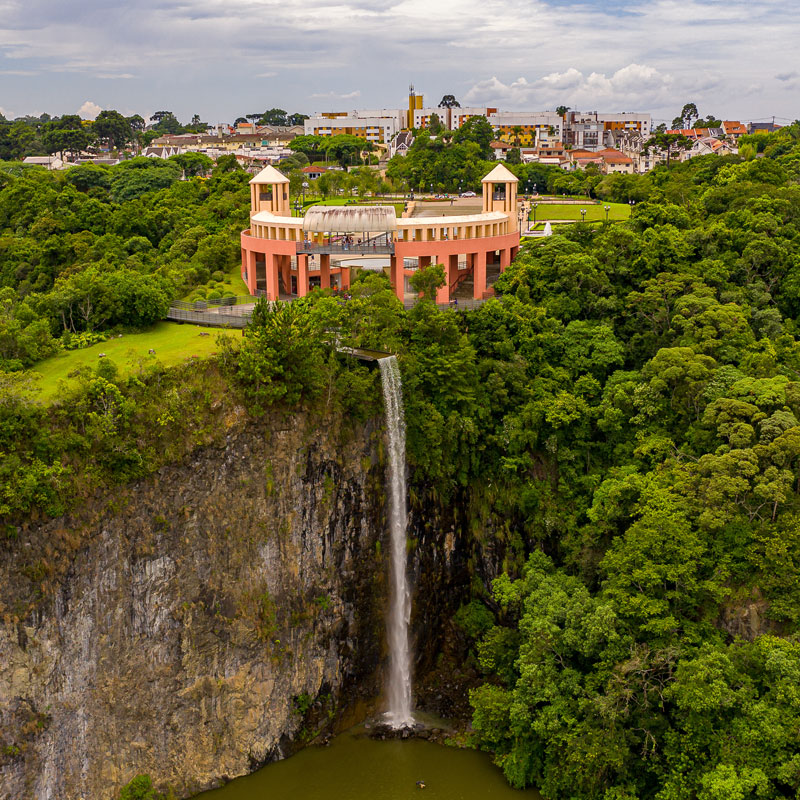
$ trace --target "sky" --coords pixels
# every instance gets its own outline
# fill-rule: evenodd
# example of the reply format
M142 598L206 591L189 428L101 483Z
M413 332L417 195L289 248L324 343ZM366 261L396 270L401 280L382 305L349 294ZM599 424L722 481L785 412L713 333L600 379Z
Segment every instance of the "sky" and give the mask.
M425 104L437 105L444 94L454 94L462 105L490 105L505 110L553 110L558 104L585 111L647 111L657 121L671 121L686 102L695 102L701 114L727 119L791 121L800 117L800 0L369 0L0 0L0 112L7 116L76 113L90 119L105 107L149 117L156 110L171 110L185 123L195 113L212 124L278 106L290 112L404 107L410 82L425 96Z

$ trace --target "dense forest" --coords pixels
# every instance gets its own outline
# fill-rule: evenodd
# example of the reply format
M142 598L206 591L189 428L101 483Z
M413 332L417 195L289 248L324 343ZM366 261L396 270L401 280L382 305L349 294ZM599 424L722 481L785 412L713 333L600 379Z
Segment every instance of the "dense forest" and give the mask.
M412 497L433 490L443 501L467 497L475 538L496 537L508 571L490 587L476 584L454 620L473 641L470 659L481 680L471 693L475 745L491 752L513 786L534 785L552 800L701 800L797 797L800 792L800 331L800 123L747 142L750 158L709 156L657 169L648 175L599 177L600 191L638 198L630 222L567 226L564 233L529 243L495 285L499 297L470 312L443 310L424 300L406 312L381 275L359 276L347 303L323 291L273 310L262 303L243 339L221 344L220 367L253 409L338 406L362 418L381 411L376 374L333 353L331 340L397 352L403 373ZM179 181L180 171L165 165L165 185L143 185L133 166L116 172L0 173L1 355L5 364L0 383L0 510L11 545L21 513L57 513L90 488L148 473L166 458L160 443L170 425L191 433L191 408L203 391L153 368L122 378L100 366L65 400L45 410L26 387L24 370L66 334L155 320L161 299L197 285L236 259L232 234L246 219L246 176L217 170L209 180ZM99 300L86 313L82 282L97 282ZM417 284L433 286L442 274L436 267L418 272ZM147 390L155 380L170 399L165 408ZM86 317L103 313L96 327Z

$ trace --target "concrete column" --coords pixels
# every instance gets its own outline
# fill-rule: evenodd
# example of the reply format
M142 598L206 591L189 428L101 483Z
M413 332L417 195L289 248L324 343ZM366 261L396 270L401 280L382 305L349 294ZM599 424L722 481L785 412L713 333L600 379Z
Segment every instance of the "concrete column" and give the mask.
M479 251L474 256L474 267L473 272L474 284L473 299L483 299L484 292L486 291L486 251Z
M287 255L279 255L280 263L280 271L283 282L284 290L287 294L291 294L291 257Z
M403 302L405 298L405 278L403 266L403 260L402 256L390 255L390 280L394 291L399 300Z
M305 297L308 292L308 254L297 254L297 293L299 297Z
M248 265L248 287L251 295L255 295L257 285L256 262L256 253L253 251L247 251Z
M320 287L324 289L326 288L330 288L330 254L320 254Z
M422 268L428 266L432 263L431 260L431 256L419 256L418 260L419 268Z
M500 271L503 273L510 263L510 248L505 248L500 251Z
M278 264L276 255L272 254L266 254L266 265L267 299L275 301L279 300Z
M342 267L340 270L340 290L346 290L350 288L351 272L350 267Z

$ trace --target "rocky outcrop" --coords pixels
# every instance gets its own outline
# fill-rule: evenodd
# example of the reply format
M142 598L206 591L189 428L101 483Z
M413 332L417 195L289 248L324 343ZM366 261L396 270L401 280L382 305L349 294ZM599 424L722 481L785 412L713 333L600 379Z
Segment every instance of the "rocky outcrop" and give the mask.
M283 754L288 744L312 737L311 720L336 720L349 702L378 696L385 592L383 467L378 461L380 428L296 415L287 421L256 422L241 414L218 447L207 447L151 477L87 502L68 517L29 524L0 557L0 799L105 800L138 773L149 773L160 788L171 787L179 798L218 784ZM40 595L32 610L19 598L33 590Z

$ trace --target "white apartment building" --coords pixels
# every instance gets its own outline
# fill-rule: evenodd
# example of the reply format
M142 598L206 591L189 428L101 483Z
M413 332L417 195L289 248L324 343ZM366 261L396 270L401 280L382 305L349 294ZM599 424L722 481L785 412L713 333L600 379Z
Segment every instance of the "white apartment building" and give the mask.
M331 136L342 134L355 135L377 144L388 144L397 133L405 127L405 111L398 109L384 109L380 110L355 110L351 112L319 112L304 121L304 133L308 135Z
M487 118L492 114L496 114L498 109L485 107L455 107L450 110L450 129L455 130L461 127L470 117L477 116L482 116Z
M637 131L642 134L645 139L650 137L651 132L652 120L650 114L630 112L613 114L598 113L597 116L598 121L603 122L605 130L615 130Z
M487 117L494 130L497 139L505 141L514 141L517 135L515 129L522 128L519 134L521 145L535 146L553 142L562 141L563 131L563 118L554 112L546 111L541 112L511 111L497 111Z

